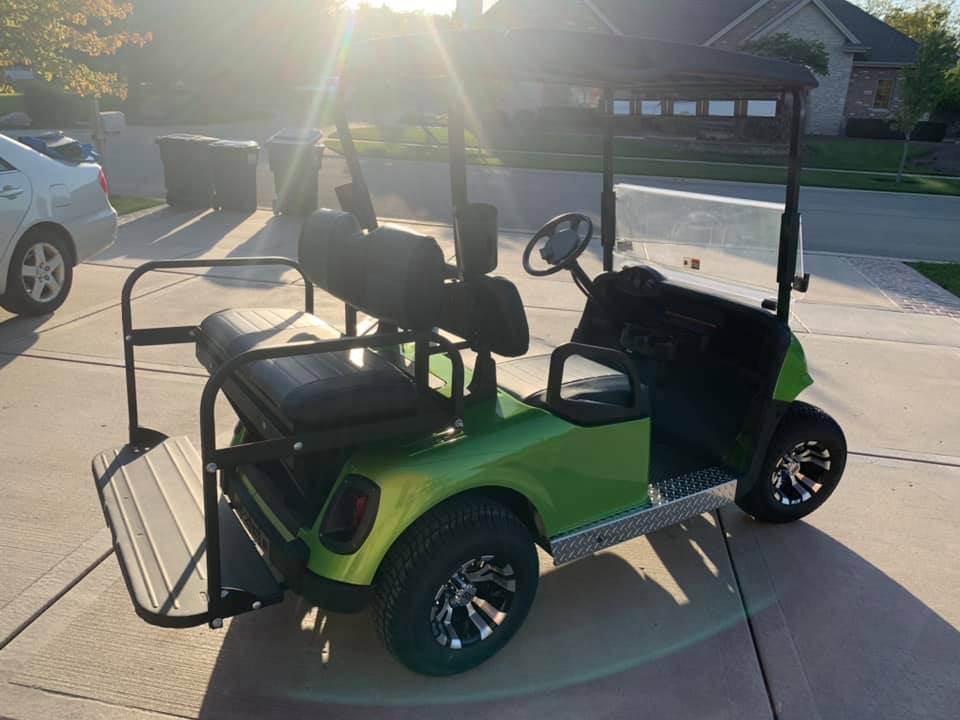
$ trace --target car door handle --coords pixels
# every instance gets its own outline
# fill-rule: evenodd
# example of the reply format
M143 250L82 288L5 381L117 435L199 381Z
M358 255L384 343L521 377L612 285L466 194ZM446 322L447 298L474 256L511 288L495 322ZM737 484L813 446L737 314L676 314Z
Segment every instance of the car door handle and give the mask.
M0 198L9 199L14 199L18 197L24 193L24 189L20 187L8 186L3 187L0 191Z

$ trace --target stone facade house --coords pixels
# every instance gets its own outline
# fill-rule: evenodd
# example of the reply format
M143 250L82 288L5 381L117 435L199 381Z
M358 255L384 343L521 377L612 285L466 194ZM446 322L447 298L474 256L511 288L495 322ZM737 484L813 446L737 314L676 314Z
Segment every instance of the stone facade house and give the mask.
M901 69L914 61L917 43L846 0L500 0L489 8L479 23L491 27L538 27L585 30L632 36L643 36L733 50L752 40L779 32L823 42L829 54L829 75L818 78L820 85L809 97L807 132L832 136L842 134L848 118L892 118L899 102ZM770 116L780 111L770 99L718 101L695 98L664 97L660 98L623 98L614 111L623 114L742 118Z

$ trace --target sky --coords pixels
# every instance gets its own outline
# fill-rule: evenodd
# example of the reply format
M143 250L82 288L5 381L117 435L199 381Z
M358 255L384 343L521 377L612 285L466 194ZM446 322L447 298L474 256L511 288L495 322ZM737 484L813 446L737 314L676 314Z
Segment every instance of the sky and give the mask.
M377 5L387 5L398 11L409 11L418 10L431 13L444 14L449 14L453 12L456 4L456 0L349 0L348 5L355 6L362 4Z
M378 5L387 5L398 11L421 11L429 13L450 14L455 10L456 0L348 0L347 4L354 7L361 4ZM484 9L494 4L496 0L484 0Z

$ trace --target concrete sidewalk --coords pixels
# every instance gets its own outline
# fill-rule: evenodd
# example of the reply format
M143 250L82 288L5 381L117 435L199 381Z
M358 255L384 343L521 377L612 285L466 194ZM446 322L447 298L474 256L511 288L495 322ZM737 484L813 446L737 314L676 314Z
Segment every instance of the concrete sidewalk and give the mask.
M960 420L951 400L960 396L960 321L950 317L909 313L845 259L822 255L807 264L815 279L809 296L795 305L793 320L817 383L804 397L833 413L846 431L852 453L841 488L809 521L786 527L760 526L735 509L701 517L556 570L544 557L541 591L527 625L502 655L475 671L455 679L435 680L411 675L388 658L373 635L368 614L350 617L319 613L296 600L228 623L224 631L163 630L143 624L131 611L87 467L94 452L123 443L125 421L118 304L119 288L131 267L148 258L294 254L298 223L266 214L182 213L162 210L124 225L116 248L77 269L73 295L57 314L40 322L0 315L0 423L23 430L0 439L4 465L0 485L0 716L20 719L74 717L448 717L453 707L479 717L635 718L639 710L664 717L765 718L950 718L960 703L960 571L953 560L960 550L952 509L960 500ZM137 325L186 323L231 305L299 306L304 296L296 275L272 270L161 272L144 277L133 307ZM140 352L143 422L171 434L196 435L198 397L204 374L187 346ZM499 271L521 286L535 339L551 344L567 340L584 302L571 282L559 275L541 281L523 275L518 258L526 237L507 235L502 241ZM340 324L340 306L318 292L318 313ZM445 249L451 249L449 228L431 227ZM223 433L232 426L230 411L221 407L217 418Z

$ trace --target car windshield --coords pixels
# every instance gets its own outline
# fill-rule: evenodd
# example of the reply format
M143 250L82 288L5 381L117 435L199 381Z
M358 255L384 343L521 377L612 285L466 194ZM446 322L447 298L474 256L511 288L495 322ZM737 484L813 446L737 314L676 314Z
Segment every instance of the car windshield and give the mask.
M615 186L617 218L616 267L643 264L654 266L669 277L752 298L777 292L777 270L782 204L667 189L642 185L619 184ZM803 275L802 229L796 274Z

